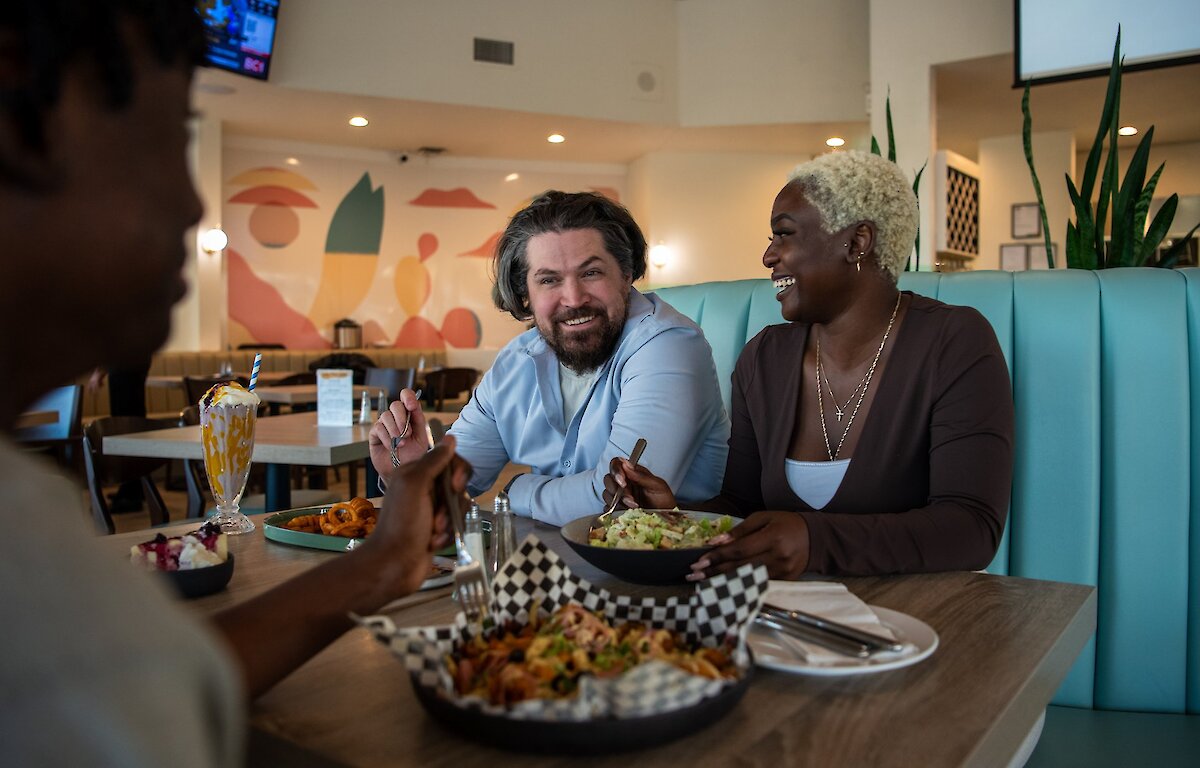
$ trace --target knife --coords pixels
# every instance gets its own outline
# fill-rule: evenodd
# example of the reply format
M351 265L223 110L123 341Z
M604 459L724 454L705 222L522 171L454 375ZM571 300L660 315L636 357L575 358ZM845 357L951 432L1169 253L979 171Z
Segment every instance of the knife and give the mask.
M902 651L904 644L882 636L829 620L819 616L801 611L788 609L764 603L760 613L777 621L793 622L797 625L827 633L864 646L871 652L886 651Z
M754 618L755 623L794 638L820 646L847 656L862 659L869 657L871 650L865 645L848 640L838 635L830 634L803 624L797 624L760 613Z

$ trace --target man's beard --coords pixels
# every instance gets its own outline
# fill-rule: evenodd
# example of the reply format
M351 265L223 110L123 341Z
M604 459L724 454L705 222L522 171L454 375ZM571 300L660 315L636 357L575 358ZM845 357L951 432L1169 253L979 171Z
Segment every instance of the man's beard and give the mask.
M564 333L561 323L571 319L588 316L597 310L589 309L561 313L551 320L549 336L539 323L539 332L548 345L555 353L559 362L577 373L583 373L595 370L603 365L613 354L623 332L628 306L627 302L616 322L602 311L598 318L600 324L585 332Z

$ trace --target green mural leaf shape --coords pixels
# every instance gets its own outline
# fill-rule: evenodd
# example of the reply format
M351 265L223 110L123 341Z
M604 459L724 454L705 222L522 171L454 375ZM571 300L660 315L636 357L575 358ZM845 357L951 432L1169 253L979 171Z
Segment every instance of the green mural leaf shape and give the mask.
M372 191L369 173L365 173L340 203L330 223L325 249L326 253L340 253L374 255L379 253L383 227L384 205L384 192L382 186Z

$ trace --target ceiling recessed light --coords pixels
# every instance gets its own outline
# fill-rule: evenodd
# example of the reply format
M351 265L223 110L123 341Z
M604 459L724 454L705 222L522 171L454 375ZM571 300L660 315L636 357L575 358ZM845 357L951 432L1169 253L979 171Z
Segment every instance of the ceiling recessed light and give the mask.
M356 127L366 127L369 123L368 119L362 116L354 116L349 119L349 125Z
M840 137L830 137L825 142L827 146L832 147L841 147L846 143L844 139Z
M565 142L565 137L563 135L555 133L548 136L546 141L556 144Z
M1132 136L1138 134L1138 129L1133 126L1123 126L1118 129L1118 134L1122 136Z
M299 164L301 162L295 157L288 157L285 161L287 165L292 165L294 166Z
M505 177L505 181L508 182L514 181L519 179L520 175L514 172L509 174Z

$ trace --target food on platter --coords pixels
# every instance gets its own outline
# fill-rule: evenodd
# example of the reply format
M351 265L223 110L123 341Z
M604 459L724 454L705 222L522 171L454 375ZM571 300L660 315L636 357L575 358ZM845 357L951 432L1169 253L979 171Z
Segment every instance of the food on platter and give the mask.
M714 519L690 517L687 513L677 510L649 510L638 508L628 510L605 525L592 527L589 532L589 544L607 548L648 550L693 548L706 546L710 539L733 528L733 518L727 515Z
M348 501L334 504L322 514L301 515L285 522L284 527L295 531L352 538L364 537L373 531L377 520L377 511L370 501L362 497L355 497Z
M227 536L216 523L207 522L195 531L178 537L168 537L160 533L152 540L131 547L131 563L141 566L149 570L174 571L198 569L224 563L228 556Z
M540 617L535 609L532 621L522 626L513 622L458 643L445 660L458 695L480 697L492 704L504 706L531 699L562 699L574 696L583 677L614 678L652 659L670 664L690 674L715 680L735 678L739 674L728 650L689 644L681 634L633 622L614 626L605 618L576 603L567 603L548 617Z

